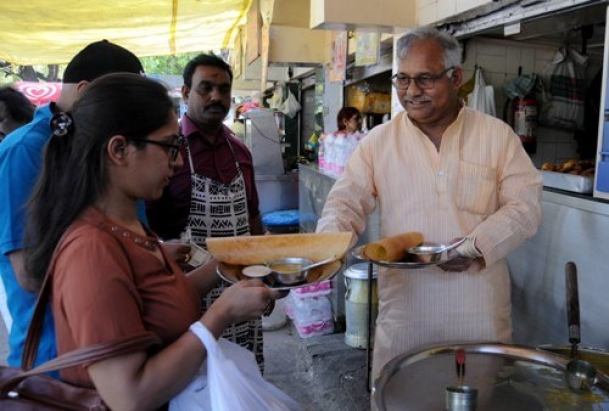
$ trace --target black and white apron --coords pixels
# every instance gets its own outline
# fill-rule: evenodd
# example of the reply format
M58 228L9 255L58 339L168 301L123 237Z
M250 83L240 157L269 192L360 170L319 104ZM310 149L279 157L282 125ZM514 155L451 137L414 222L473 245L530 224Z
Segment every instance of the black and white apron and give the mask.
M227 139L237 170L237 174L230 183L225 184L203 176L196 173L187 138L185 146L191 173L191 192L190 211L187 224L182 235L189 231L190 241L205 247L205 240L209 237L224 237L246 235L250 235L246 188L244 176L231 144ZM221 336L255 353L261 372L264 368L262 324L260 319L230 325ZM202 299L203 311L208 308L230 284L221 279L219 284Z

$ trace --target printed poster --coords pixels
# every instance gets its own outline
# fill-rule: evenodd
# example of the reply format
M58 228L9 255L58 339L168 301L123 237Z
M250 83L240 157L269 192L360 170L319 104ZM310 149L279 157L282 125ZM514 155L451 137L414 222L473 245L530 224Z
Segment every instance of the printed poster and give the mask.
M331 42L332 46L331 55L331 59L329 69L329 76L328 81L331 83L343 82L345 79L347 51L347 32L345 31L339 32L333 31L331 35Z
M378 32L372 32L356 33L356 43L355 62L355 66L369 66L378 64L380 59L380 33Z

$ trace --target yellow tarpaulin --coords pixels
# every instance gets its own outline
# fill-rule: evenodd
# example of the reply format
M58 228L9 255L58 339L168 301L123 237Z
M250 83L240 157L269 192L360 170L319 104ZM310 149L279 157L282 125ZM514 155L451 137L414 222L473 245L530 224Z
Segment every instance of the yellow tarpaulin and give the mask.
M87 0L1 0L0 5L0 60L22 65L66 63L80 50L89 43L103 39L109 40L129 49L139 57L231 48L239 26L245 24L247 11L252 0L106 0L99 1Z

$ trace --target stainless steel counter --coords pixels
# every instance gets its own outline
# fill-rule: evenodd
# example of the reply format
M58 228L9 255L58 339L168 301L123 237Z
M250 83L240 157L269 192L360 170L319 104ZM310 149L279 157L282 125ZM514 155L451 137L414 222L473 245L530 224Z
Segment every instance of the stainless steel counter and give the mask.
M575 262L578 268L580 304L582 346L609 349L609 324L606 319L609 314L609 214L609 203L581 196L545 190L542 197L543 218L536 235L512 253L508 259L512 285L514 336L516 343L531 345L543 343L552 344L568 344L568 333L566 312L565 265L569 260Z
M299 205L298 202L298 172L290 172L290 173L278 175L255 175L256 186L258 191L260 212L264 214L272 211L292 209L297 209Z

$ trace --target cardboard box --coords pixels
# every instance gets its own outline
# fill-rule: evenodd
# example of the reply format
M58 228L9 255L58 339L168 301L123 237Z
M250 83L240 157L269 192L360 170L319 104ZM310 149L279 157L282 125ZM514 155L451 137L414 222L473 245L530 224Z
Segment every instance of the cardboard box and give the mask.
M389 94L375 92L369 93L365 93L360 89L356 87L348 87L346 95L346 102L345 106L349 106L357 108L361 113L370 113L385 114L391 112L391 95Z

